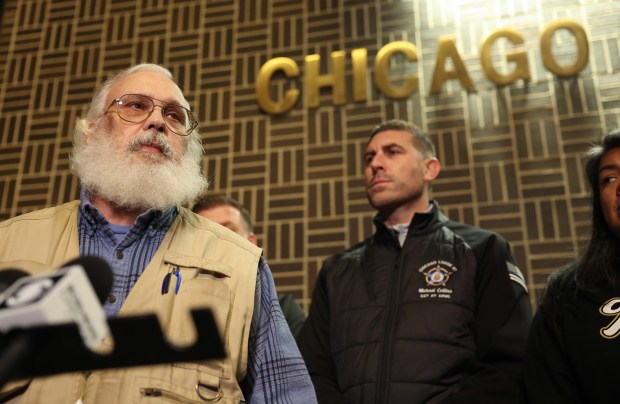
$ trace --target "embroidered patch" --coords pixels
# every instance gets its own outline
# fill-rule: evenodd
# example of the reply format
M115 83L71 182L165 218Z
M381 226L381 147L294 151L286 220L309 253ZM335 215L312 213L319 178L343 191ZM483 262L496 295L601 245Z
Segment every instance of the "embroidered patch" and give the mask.
M419 297L423 299L432 298L451 299L452 289L445 287L451 276L459 270L450 262L439 260L428 262L417 271L424 276L427 287L418 289Z
M449 279L451 273L438 265L437 266L429 270L425 273L427 285L432 286L444 286Z
M606 316L611 316L615 318L606 326L600 329L600 335L607 339L612 339L617 337L620 333L620 298L612 298L603 304L599 309L600 313Z

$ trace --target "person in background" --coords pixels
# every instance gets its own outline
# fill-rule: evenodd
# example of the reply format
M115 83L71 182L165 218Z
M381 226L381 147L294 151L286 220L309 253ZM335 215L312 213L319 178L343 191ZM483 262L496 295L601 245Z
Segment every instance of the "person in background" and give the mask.
M552 274L534 318L527 343L523 367L525 399L529 403L618 403L618 394L614 391L620 359L620 128L607 133L599 144L592 145L585 154L585 174L591 190L591 227L589 240L581 256L575 261Z
M452 221L441 213L437 202L430 199L431 184L438 176L441 168L432 141L419 128L405 121L391 120L380 124L371 132L365 153L364 179L369 202L377 211L374 221L376 231L371 237L343 252L328 258L319 272L308 317L297 341L308 368L320 403L504 403L519 402L522 357L532 312L524 279L516 264L507 241L495 233Z
M254 244L258 246L258 240L254 230L250 214L247 209L234 199L219 195L204 194L196 200L192 210L199 215L214 221L224 226L246 238ZM279 303L285 318L294 337L297 338L305 319L305 314L303 310L295 300L293 294L277 293Z
M156 64L138 64L120 72L103 83L95 92L86 114L76 122L71 163L81 185L80 200L15 217L0 224L0 265L21 268L35 274L51 270L80 255L95 255L107 261L114 272L113 289L103 308L109 317L156 313L166 335L172 342L190 342L195 332L188 310L199 307L210 307L225 343L226 359L195 363L177 363L65 374L35 379L25 386L6 386L4 400L19 393L19 403L122 403L140 401L282 403L316 402L315 393L302 358L280 310L270 269L257 246L182 207L193 200L206 188L207 182L201 171L203 149L197 122L183 93L167 69ZM170 276L179 287L168 290L163 287Z

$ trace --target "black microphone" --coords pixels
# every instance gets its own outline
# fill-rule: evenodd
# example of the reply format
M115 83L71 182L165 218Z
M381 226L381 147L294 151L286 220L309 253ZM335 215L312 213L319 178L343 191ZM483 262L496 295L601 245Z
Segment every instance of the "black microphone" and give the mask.
M107 320L101 305L111 290L113 279L111 268L103 259L93 256L83 256L69 262L56 272L44 275L20 277L0 296L0 332L7 332L16 328L26 329L30 327L68 323L76 323L86 346L94 350L109 333Z
M63 265L63 268L73 265L80 265L88 278L100 303L105 302L112 289L113 283L113 273L107 262L101 258L96 256L81 256L70 261Z
M2 293L18 280L18 279L29 276L27 272L17 269L10 268L0 271L0 293Z
M100 302L106 299L112 287L112 271L106 262L96 257L81 257L68 263L55 273L17 279L0 297L0 389L8 380L21 379L78 371L149 365L177 362L185 362L224 358L226 354L212 311L206 308L191 310L198 337L192 347L172 346L162 329L156 314L144 314L106 319ZM114 343L111 351L96 349L102 341L96 331L101 323L108 327ZM82 299L80 292L89 291L90 299Z

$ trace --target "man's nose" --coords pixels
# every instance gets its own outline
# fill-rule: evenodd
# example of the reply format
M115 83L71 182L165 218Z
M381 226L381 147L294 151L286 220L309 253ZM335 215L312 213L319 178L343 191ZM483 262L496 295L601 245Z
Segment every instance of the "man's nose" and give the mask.
M159 105L154 105L153 109L145 122L146 129L154 129L161 133L165 132L165 123L163 115L164 111L164 107ZM158 106L159 112L154 111Z
M381 158L380 154L377 154L373 156L373 157L369 164L369 165L373 171L374 172L384 168L382 156Z

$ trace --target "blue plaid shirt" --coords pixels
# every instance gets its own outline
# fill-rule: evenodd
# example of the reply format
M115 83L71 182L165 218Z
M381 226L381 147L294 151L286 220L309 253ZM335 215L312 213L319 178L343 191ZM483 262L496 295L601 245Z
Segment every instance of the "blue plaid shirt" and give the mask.
M258 268L254 310L249 338L248 361L248 374L241 384L247 403L316 403L316 396L304 362L289 329L278 302L274 282L267 262L261 257ZM104 310L108 316L115 316L140 275L152 258L177 214L177 209L172 207L164 211L149 210L138 216L132 227L112 226L90 201L88 193L82 190L78 222L81 255L94 255L105 259L110 265L114 274L114 281L111 294L114 298L104 304Z

